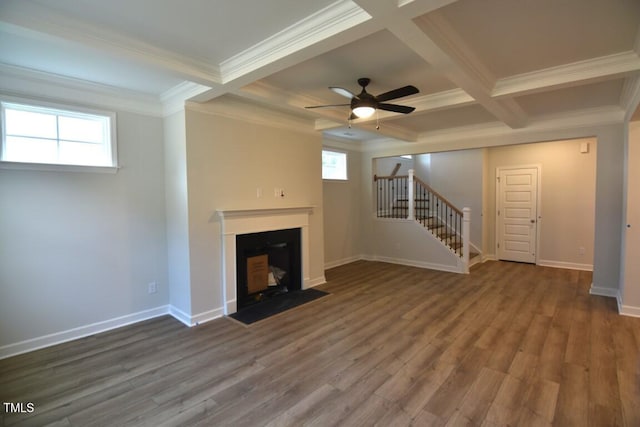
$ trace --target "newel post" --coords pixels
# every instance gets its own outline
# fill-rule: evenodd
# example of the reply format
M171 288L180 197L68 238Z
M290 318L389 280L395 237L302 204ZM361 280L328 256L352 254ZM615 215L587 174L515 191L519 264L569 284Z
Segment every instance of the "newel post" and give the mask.
M414 197L414 170L410 169L408 172L408 183L407 181L408 189L407 197L408 199L408 214L407 219L411 220L415 220Z
M470 230L471 212L471 208L465 207L463 210L462 240L463 246L462 248L463 262L465 273L469 273L469 265L470 243Z

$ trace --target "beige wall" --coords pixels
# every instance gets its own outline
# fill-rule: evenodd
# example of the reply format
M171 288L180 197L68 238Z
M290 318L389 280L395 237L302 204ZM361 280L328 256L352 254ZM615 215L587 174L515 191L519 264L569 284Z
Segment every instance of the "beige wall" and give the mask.
M192 317L223 307L221 276L221 229L216 209L264 208L309 205L315 206L309 225L310 251L310 277L312 282L321 281L324 275L322 178L321 180L321 134L280 128L222 116L207 111L207 105L203 105L196 111L186 109L188 195ZM285 189L285 198L274 197L275 187ZM257 188L262 188L262 197L257 197ZM246 114L256 114L255 108Z
M324 148L347 153L348 181L323 181L324 245L325 268L329 268L349 262L359 258L363 252L360 244L361 204L361 154L357 151L331 146L332 141L326 140Z
M488 155L489 186L486 211L488 216L488 248L495 252L496 185L496 167L541 165L540 203L537 213L543 217L539 222L540 231L539 252L537 256L538 263L577 268L592 268L594 257L596 158L597 145L595 139L581 139L490 148ZM589 153L580 153L580 145L585 142L589 144ZM584 254L579 253L580 247L584 248Z

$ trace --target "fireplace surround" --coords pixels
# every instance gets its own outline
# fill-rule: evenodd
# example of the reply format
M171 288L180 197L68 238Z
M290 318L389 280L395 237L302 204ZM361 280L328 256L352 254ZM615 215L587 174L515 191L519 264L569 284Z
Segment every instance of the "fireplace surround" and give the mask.
M226 209L216 210L221 220L222 234L222 280L224 307L224 314L228 315L236 312L238 307L237 280L237 236L248 234L300 228L300 250L301 266L300 277L302 290L308 288L310 283L309 268L309 216L314 208L310 206L273 208L259 209Z

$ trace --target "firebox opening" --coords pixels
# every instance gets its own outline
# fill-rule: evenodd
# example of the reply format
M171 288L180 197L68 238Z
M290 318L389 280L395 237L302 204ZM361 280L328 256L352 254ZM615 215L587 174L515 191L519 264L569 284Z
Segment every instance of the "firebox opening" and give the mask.
M301 228L236 235L237 294L237 309L240 310L245 307L270 299L276 298L281 295L302 289L301 254Z

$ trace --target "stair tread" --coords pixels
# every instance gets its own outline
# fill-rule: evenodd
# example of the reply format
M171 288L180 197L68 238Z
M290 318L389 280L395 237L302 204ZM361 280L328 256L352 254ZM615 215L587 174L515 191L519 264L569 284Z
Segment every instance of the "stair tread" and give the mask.
M455 242L453 243L449 243L448 246L449 246L453 249L456 250L462 247L462 242Z

